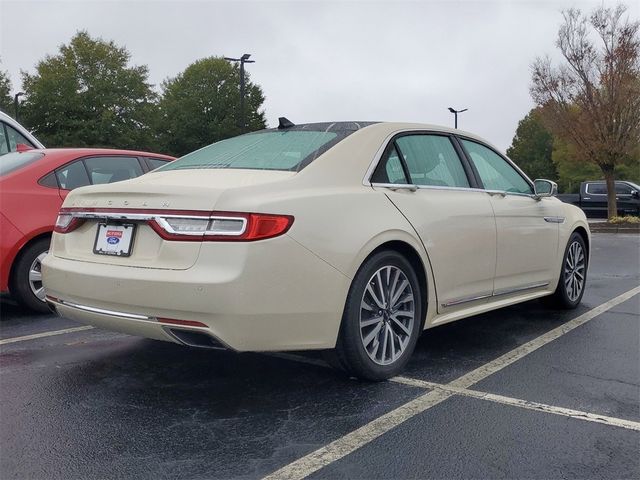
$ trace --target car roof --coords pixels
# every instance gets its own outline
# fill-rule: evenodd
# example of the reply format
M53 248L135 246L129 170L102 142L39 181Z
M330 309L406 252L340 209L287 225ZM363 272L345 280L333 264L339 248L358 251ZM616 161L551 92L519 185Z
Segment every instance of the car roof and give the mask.
M483 138L475 134L466 131L433 124L424 123L402 122L370 121L337 121L335 122L324 122L297 124L281 130L312 130L335 131L354 131L368 129L377 129L380 133L386 131L388 135L405 131L424 131L440 133L453 134L474 139L498 149ZM270 128L271 132L279 128Z
M127 155L164 158L170 160L174 160L174 157L164 154L134 150L130 150L106 148L92 148L85 147L81 148L53 148L30 150L31 151L42 152L48 157L56 156L55 157L63 156L71 158L81 157L93 155Z

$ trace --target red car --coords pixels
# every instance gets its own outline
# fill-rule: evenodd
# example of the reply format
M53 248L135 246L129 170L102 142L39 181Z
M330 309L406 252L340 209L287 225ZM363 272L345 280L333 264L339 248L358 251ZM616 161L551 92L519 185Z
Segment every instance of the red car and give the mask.
M78 187L94 184L110 183L137 177L174 159L170 156L134 151L86 148L82 149L47 149L8 153L0 157L0 286L2 292L9 291L21 304L34 310L44 312L48 311L44 298L40 269L40 263L48 251L51 236L59 209L69 191Z

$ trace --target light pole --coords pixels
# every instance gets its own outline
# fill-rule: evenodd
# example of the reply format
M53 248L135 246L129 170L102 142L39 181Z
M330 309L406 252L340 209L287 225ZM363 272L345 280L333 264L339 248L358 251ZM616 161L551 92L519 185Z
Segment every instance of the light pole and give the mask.
M243 133L246 129L245 110L245 63L255 63L255 61L249 59L252 54L243 54L239 59L227 57L224 57L225 60L236 62L240 62L240 125Z
M19 121L18 117L19 101L19 97L24 95L24 92L19 92L14 95L14 106L15 120L18 121Z
M464 112L468 110L467 108L460 110L456 110L451 107L447 107L450 112L454 114L455 118L455 124L454 122L456 130L458 127L458 113L460 113Z

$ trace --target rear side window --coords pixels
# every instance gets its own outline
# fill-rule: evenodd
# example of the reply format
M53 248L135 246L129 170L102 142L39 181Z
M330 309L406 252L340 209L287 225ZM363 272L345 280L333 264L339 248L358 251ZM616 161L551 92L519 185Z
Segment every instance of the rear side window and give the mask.
M161 171L188 169L244 169L298 171L319 155L344 138L353 131L323 131L287 129L288 130L268 130L244 135L221 141L196 151L161 167Z
M469 182L459 157L449 138L445 136L422 134L417 135L408 135L400 137L396 140L397 147L407 167L410 177L411 183L418 185L455 187L469 187Z
M392 143L386 150L371 179L372 183L393 184L407 184L408 182L398 153L394 143Z
M61 189L70 190L84 186L89 185L90 181L85 167L82 161L78 160L66 166L56 170L56 176Z
M533 188L517 170L503 158L495 152L487 147L478 143L464 139L460 139L468 153L477 170L485 189L503 192L526 194L533 194Z
M44 157L44 153L36 152L30 152L14 152L3 155L0 159L0 176L6 175L39 160Z
M605 183L588 183L586 187L586 193L594 195L606 195L607 193L607 188Z
M167 164L168 160L153 158L148 158L147 156L146 160L148 165L151 170L161 167Z
M92 184L103 184L126 180L140 176L143 172L140 163L136 157L108 156L102 156L83 159Z

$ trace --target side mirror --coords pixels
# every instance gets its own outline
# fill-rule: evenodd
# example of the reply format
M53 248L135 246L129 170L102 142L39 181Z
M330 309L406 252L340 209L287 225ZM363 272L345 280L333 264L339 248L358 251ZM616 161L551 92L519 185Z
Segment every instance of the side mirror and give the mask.
M631 197L634 198L640 198L640 193L636 190L632 190L631 193Z
M25 152L31 150L33 150L33 147L30 146L23 143L19 143L17 144L16 145L16 152L20 152L18 153Z
M557 184L549 180L543 179L536 179L534 182L534 191L536 199L540 199L544 197L549 197L557 195Z

